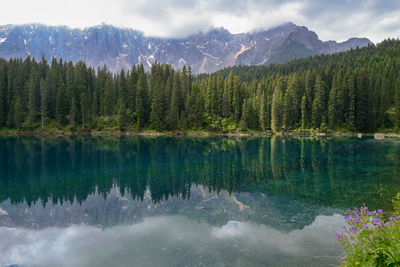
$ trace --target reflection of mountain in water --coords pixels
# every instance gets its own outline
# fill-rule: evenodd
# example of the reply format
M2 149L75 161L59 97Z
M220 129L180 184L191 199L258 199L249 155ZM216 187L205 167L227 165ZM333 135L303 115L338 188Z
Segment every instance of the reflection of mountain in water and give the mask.
M192 186L191 191L191 196L188 200L177 197L171 197L167 200L162 200L156 203L151 200L150 192L146 191L143 200L134 200L129 193L121 195L118 188L113 187L106 197L97 193L89 195L86 200L80 203L76 199L72 201L53 203L49 202L44 205L38 202L29 206L26 202L14 205L8 200L0 204L7 213L0 217L0 226L33 228L38 229L54 226L68 226L72 224L81 224L94 225L102 227L109 227L122 224L140 223L145 217L167 215L183 215L194 220L205 221L214 225L224 225L228 220L249 221L264 224L280 230L289 231L295 229L300 229L312 223L317 215L332 215L334 210L280 197L270 197L261 193L234 193L230 194L225 191L218 193L210 193L202 186Z
M379 198L378 192L394 191L400 187L398 179L400 168L397 163L400 159L400 145L392 141L377 141L370 139L290 138L248 138L240 139L218 138L145 138L141 137L123 138L79 138L61 139L47 138L41 139L28 137L18 138L0 138L0 195L1 207L8 212L8 216L0 216L1 225L19 224L39 228L43 225L62 225L81 222L106 226L122 222L131 222L150 215L179 214L205 219L216 224L223 224L230 219L251 220L290 229L307 225L325 207L345 209L364 202L377 205L386 201ZM21 212L26 214L17 219Z

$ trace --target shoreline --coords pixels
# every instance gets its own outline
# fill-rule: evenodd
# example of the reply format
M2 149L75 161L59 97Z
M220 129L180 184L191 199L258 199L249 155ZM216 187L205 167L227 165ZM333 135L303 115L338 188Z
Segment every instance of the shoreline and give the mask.
M332 131L332 132L297 131L289 132L263 132L243 131L233 132L211 131L167 131L163 132L153 131L95 131L96 130L88 131L84 131L80 130L76 131L50 130L40 131L28 131L4 130L0 132L0 136L143 136L156 137L160 136L173 137L249 137L272 136L298 136L311 137L315 136L322 137L358 137L363 136L374 137L375 139L394 138L400 138L400 134L391 132L381 133L365 133Z

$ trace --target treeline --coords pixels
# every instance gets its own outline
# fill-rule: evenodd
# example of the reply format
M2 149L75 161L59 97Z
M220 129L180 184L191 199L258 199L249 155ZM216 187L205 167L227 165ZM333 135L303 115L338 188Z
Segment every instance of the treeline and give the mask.
M75 64L54 59L49 63L43 57L39 63L29 57L25 59L0 60L0 126L25 130L30 130L52 126L88 129L109 127L124 130L154 129L159 131L185 129L198 129L232 131L241 129L283 131L299 129L334 130L344 130L368 132L380 129L392 129L400 126L400 40L387 40L379 44L332 55L324 55L271 66L235 67L210 75L202 75L193 80L190 67L176 71L169 65L153 64L150 73L145 73L143 66L134 66L128 71L114 75L105 68L96 70L80 62Z

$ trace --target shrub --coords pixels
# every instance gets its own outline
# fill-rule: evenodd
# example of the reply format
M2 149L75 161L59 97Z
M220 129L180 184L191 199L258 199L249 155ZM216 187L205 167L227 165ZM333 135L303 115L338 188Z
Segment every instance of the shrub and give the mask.
M371 211L364 205L360 208L355 207L353 210L348 211L349 216L344 217L348 227L344 226L341 232L335 233L336 237L342 244L347 255L346 262L341 266L400 266L400 215L396 213L392 216L385 218L382 209ZM400 202L400 193L398 196Z

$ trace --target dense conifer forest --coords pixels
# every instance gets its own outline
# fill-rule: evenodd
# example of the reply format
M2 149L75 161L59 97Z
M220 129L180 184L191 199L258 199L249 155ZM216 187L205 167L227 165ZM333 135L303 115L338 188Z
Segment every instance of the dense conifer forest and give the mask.
M315 130L324 131L328 130L369 132L388 129L399 129L400 123L400 40L386 40L379 44L332 55L322 55L269 66L244 66L229 68L210 75L192 76L189 66L176 71L169 65L155 63L147 74L142 66L133 66L127 73L123 70L118 74L113 74L105 69L96 69L86 66L84 62L73 63L54 59L49 63L43 58L38 62L31 58L21 59L0 60L0 127L27 131L54 128L73 130L81 129L112 130L142 130L153 129L158 131L191 130L213 130L224 131L253 130L264 131Z

